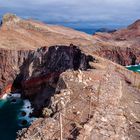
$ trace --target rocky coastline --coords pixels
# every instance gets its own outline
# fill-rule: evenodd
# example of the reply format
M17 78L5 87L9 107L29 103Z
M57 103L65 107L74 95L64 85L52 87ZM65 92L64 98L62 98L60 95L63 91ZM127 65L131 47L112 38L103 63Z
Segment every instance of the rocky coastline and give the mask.
M135 140L139 139L140 107L139 109L140 99L140 74L128 70L123 66L139 64L140 62L139 30L136 30L139 25L137 22L125 29L109 33L98 33L92 36L68 28L56 26L50 26L36 21L28 20L24 20L14 15L8 14L3 17L2 24L0 28L0 54L0 97L9 92L20 92L23 99L28 99L31 103L34 109L33 116L39 117L30 126L29 128L24 128L22 131L18 132L17 140L53 140L60 139L60 134L62 134L60 127L63 129L63 139L91 140L94 138L98 140L102 139L109 140L131 139Z

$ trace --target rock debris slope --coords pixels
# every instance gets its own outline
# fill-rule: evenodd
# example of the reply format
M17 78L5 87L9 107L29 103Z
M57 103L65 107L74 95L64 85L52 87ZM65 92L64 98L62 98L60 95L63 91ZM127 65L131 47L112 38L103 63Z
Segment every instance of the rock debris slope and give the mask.
M26 98L30 100L34 109L33 115L38 117L38 119L34 121L30 127L18 132L17 140L56 140L61 138L71 140L121 140L136 140L140 139L140 74L129 71L120 65L136 64L140 62L139 53L139 20L125 29L110 33L97 33L96 35L92 36L67 28L58 26L48 25L32 20L24 20L12 14L8 14L3 17L2 24L0 28L0 75L0 94L2 97L5 93L19 91L22 93L22 98Z

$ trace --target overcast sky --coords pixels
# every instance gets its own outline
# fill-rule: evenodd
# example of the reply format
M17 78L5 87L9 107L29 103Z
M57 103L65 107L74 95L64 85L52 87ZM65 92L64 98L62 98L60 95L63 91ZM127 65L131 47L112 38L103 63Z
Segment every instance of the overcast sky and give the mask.
M131 23L138 19L140 19L140 0L0 0L0 16L1 16L5 13L10 12L14 13L24 18L32 18L44 21L50 23L56 23L63 24L69 26L82 27L87 26L85 27L104 26L111 26L113 25L117 27L118 26L126 26Z

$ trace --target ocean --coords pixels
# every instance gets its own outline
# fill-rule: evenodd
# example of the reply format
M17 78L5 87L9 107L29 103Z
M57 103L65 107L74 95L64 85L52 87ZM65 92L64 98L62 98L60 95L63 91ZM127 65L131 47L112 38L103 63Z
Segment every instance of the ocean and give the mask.
M91 35L96 33L97 29L92 29L80 28L76 28L74 29L82 32L84 32Z
M31 114L32 110L30 102L27 100L23 100L20 98L20 94L14 94L9 96L9 95L4 97L3 99L0 99L0 140L16 140L17 132L17 131L22 129L23 128L28 127L34 118L31 118L30 116L30 112Z

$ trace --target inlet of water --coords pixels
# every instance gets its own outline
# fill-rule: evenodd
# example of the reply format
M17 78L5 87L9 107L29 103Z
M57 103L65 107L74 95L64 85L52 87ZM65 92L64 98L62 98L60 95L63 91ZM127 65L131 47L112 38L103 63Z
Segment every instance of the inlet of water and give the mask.
M34 119L35 118L31 118L30 115L31 114L33 110L29 101L27 100L22 100L19 93L15 93L17 94L12 94L4 95L2 99L0 99L0 140L15 140L18 130L20 130L27 127L31 124Z
M140 65L132 65L130 66L126 66L126 68L135 72L139 72L140 74Z

